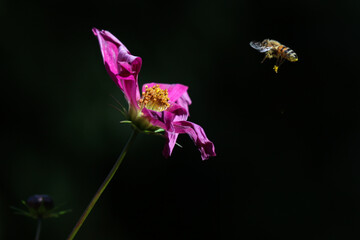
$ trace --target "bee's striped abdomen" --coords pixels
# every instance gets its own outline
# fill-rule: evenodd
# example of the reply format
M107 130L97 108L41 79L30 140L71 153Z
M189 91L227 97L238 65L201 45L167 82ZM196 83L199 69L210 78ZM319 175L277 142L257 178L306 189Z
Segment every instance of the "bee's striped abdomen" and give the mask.
M281 45L278 47L278 51L281 56L281 57L285 58L290 61L297 61L297 56L295 52L291 49L283 45Z
M286 59L287 53L290 49L287 47L283 45L280 45L278 48L278 52L281 53L279 54L283 56L281 57L285 57Z

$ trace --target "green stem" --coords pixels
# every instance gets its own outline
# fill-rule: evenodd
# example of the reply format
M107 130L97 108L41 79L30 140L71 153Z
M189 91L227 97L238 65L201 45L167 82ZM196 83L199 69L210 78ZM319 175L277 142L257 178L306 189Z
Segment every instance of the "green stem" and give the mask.
M113 177L123 160L130 146L133 142L138 132L134 129L126 144L114 165L102 184L101 185L94 196L77 223L68 237L67 240L72 240L75 236L91 211L99 198Z
M38 220L36 233L35 240L39 240L40 238L41 227L42 223L42 220L39 216Z

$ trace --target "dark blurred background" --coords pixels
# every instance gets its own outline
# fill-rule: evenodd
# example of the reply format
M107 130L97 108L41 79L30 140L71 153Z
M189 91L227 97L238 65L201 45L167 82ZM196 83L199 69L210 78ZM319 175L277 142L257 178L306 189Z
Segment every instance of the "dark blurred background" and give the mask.
M147 82L181 83L189 86L189 93L192 99L190 120L201 125L216 147L217 157L204 161L188 136L180 136L178 141L184 148L175 148L172 158L164 159L161 153L165 140L155 136L139 135L120 168L75 239L243 239L358 239L360 235L360 120L358 43L359 39L360 7L359 1L193 1L86 1L82 2L46 1L17 1L1 0L0 5L1 35L0 39L3 124L3 154L0 171L0 239L34 239L36 221L13 214L10 206L22 207L20 201L36 193L50 194L61 209L72 209L71 213L58 218L44 221L41 239L65 239L112 166L130 134L129 126L119 124L123 116L110 105L115 103L111 96L123 100L123 95L105 72L97 40L91 31L92 27L108 30L120 39L134 55L142 56L143 64L139 79L141 85ZM277 75L272 69L274 60L259 64L264 56L249 47L249 41L273 38L292 48L299 55L299 63L283 63Z

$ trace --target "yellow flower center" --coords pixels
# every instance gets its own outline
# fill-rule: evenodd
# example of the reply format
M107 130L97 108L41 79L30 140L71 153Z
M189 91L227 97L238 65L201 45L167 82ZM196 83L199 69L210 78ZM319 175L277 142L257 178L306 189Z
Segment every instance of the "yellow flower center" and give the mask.
M162 89L157 85L153 85L155 86L149 88L148 86L145 86L145 90L142 94L142 98L139 100L139 104L142 109L144 107L151 110L160 112L164 111L170 106L168 94L168 90L166 89Z

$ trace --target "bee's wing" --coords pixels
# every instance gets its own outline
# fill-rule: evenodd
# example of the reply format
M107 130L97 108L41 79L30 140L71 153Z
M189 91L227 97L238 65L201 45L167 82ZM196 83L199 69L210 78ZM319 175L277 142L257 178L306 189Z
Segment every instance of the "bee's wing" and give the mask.
M263 46L261 42L253 41L251 41L250 44L251 47L259 51L259 52L263 52L261 53L269 51L271 48L272 47L267 47Z

